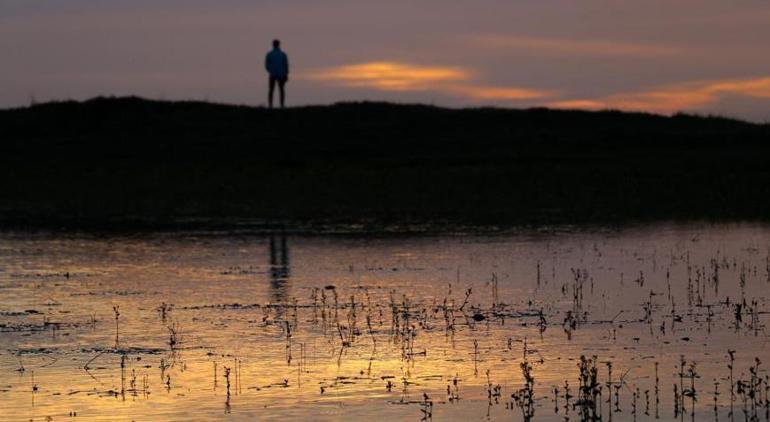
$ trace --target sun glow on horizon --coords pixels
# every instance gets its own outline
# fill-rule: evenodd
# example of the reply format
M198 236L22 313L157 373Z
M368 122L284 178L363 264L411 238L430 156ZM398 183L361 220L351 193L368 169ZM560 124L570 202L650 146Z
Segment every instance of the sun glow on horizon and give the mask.
M321 81L331 81L354 87L369 87L384 90L405 91L430 89L440 83L470 80L471 75L467 71L454 67L425 66L385 61L375 61L336 67L311 73L309 79Z
M761 78L689 82L665 86L643 91L614 94L594 99L570 99L551 102L546 105L554 108L583 109L615 109L631 111L647 111L656 113L669 114L681 111L694 110L716 104L725 96L736 95L745 97L770 99L770 77L759 77Z
M318 81L335 83L354 88L370 88L382 91L434 91L475 100L493 100L512 101L537 99L554 96L554 92L521 87L491 86L475 83L475 72L458 67L448 66L429 66L390 61L373 61L330 68L313 72L308 75L308 79Z
M515 103L525 101L529 104L556 108L596 110L601 109L616 109L630 111L643 111L665 114L671 114L676 112L698 110L718 103L724 96L733 95L754 98L770 98L770 77L684 82L657 87L646 90L623 92L591 98L570 98L568 93L557 91L514 86L499 86L482 83L476 72L459 66L420 65L394 61L372 61L323 69L312 72L305 78L319 82L332 83L351 88L368 89L389 92L409 92L432 91L472 101L498 101Z

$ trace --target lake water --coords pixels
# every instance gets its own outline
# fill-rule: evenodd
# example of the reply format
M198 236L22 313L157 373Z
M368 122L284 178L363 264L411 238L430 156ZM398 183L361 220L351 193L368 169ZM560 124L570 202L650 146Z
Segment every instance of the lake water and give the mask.
M710 225L688 224L601 229L522 231L503 235L348 236L259 235L205 232L102 237L10 233L0 234L0 420L186 420L215 419L348 420L367 417L403 420L477 420L490 419L579 420L597 412L604 420L722 420L769 419L767 368L770 363L766 327L770 281L770 227L750 224ZM581 354L588 360L582 390L579 367ZM532 380L527 389L523 367Z

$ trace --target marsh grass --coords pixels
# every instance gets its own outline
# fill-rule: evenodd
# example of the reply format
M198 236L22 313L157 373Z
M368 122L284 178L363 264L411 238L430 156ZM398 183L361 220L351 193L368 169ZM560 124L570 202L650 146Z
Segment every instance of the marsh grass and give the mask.
M226 386L225 413L240 405L244 382L249 393L258 394L279 390L283 399L301 396L309 378L315 383L309 389L327 399L373 384L389 396L388 403L407 405L425 421L443 406L456 406L461 410L486 397L488 416L496 406L521 413L521 419L530 420L538 413L549 413L551 399L554 413L560 417L588 420L650 416L657 418L703 418L703 408L718 418L727 404L727 382L730 390L730 416L734 401L746 420L756 420L770 411L768 374L759 357L750 360L739 346L716 359L720 369L714 373L704 355L681 355L674 365L664 354L652 354L642 357L656 360L627 367L629 360L599 360L598 354L571 355L551 350L541 355L536 349L557 340L557 344L579 345L591 335L591 348L609 350L603 357L614 359L621 347L631 349L655 342L677 342L665 351L706 339L712 330L751 339L764 335L765 300L751 289L753 283L764 283L763 274L750 265L721 256L710 257L708 266L691 263L687 255L689 301L677 300L671 292L671 266L665 266L665 273L643 272L623 288L638 295L628 308L598 316L593 277L586 268L573 267L552 280L553 297L562 299L563 306L559 308L529 296L511 304L500 296L497 271L488 281L483 274L477 285L485 284L489 290L468 287L454 293L451 282L428 297L393 289L378 292L369 286L313 287L277 302L176 307L163 301L149 319L153 342L159 344L160 378L170 398L196 387L185 384L185 356L205 342L189 331L194 313L208 308L223 320L221 331L228 336L267 335L276 346L268 360L280 362L283 347L288 372L263 382L267 376L241 371L244 362L253 370L263 363L242 359L242 353L211 351L206 357L205 380L213 373L213 390L223 376ZM149 397L149 377L136 362L144 351L134 349L134 312L121 313L117 304L112 309L115 320L115 347L88 349L96 353L82 369L117 373L115 358L119 357L120 388L115 387L114 397L137 399ZM466 380L455 370L423 376L438 352L455 359ZM577 373L566 371L563 379L535 382L535 376L561 362L577 362ZM355 376L344 374L329 378L319 377L328 348L336 362L335 374L352 370L349 362L355 362ZM743 293L738 299L718 295L716 285L720 283ZM21 374L26 366L40 370L45 367L26 362L21 351L13 352ZM94 360L108 353L114 358L102 367L92 368ZM545 286L539 260L529 275L536 271L538 288ZM385 360L399 366L400 374L391 374L383 369ZM512 390L509 373L521 374ZM94 329L95 314L81 326ZM112 335L110 328L101 335L109 345ZM563 327L544 336L548 326ZM460 382L467 382L461 401ZM680 278L681 291L686 290L684 277ZM438 399L446 386L446 401ZM666 400L664 411L660 410L661 396ZM611 276L613 288L617 287L615 272ZM155 361L144 367L156 371ZM52 324L45 318L44 328Z

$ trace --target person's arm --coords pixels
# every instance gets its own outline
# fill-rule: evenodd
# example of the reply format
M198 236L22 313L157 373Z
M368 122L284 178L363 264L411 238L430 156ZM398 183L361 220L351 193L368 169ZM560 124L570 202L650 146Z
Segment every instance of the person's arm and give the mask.
M285 58L286 76L287 81L288 80L289 74L289 64L288 55L286 55Z
M268 53L265 57L265 69L268 73L270 72L270 68L269 64L270 54Z

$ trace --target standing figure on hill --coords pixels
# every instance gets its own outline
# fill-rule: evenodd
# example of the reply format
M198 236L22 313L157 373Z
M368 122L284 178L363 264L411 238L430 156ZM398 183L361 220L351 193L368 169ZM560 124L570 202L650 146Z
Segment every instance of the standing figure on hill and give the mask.
M288 56L280 48L280 41L276 39L272 42L273 48L265 57L265 67L269 75L269 93L268 95L269 107L273 109L273 95L276 82L280 91L280 106L284 109L285 95L285 85L288 80L289 69Z

